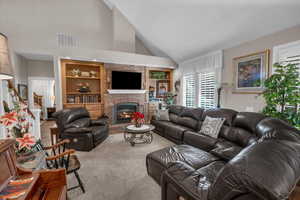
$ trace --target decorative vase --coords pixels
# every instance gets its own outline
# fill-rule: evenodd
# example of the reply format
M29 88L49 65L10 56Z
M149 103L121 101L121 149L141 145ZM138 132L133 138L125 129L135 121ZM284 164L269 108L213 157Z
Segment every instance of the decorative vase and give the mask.
M138 129L139 128L142 126L142 123L138 120L135 121L135 125Z

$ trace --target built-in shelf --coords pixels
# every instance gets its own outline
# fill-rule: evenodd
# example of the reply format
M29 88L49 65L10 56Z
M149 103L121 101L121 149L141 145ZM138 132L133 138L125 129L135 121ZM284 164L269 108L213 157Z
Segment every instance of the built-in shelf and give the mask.
M150 80L163 80L170 81L170 79L160 79L150 78Z
M74 92L67 92L67 95L100 95L99 92L95 93L88 93L90 92L86 93Z
M96 80L100 80L100 78L98 77L80 77L70 76L66 76L66 78L71 79L83 79Z

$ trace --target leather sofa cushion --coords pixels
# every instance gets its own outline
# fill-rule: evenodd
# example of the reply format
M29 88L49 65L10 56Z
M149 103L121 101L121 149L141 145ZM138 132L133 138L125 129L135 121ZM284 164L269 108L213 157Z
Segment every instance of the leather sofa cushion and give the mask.
M70 109L68 112L64 112L63 117L64 124L68 124L78 119L83 118L90 118L89 112L84 108L72 108L74 109Z
M180 114L183 110L185 107L178 105L171 105L167 108L169 109L169 113L174 113L172 114L180 115Z
M190 128L196 131L198 128L198 121L192 118L188 117L178 117L177 120L177 124Z
M257 124L263 119L265 118L265 115L261 114L262 113L246 112L241 112L237 114L234 120L233 125L236 127L242 128L247 130L248 131L252 133L255 133L256 131Z
M69 133L70 135L70 133L74 134L89 133L92 131L91 127L83 127L79 128L72 128L66 129L65 128L64 133Z
M169 113L169 118L171 122L176 123L178 122L178 115L177 115L173 113Z
M78 119L70 123L65 125L64 127L65 129L74 128L81 128L88 127L90 126L90 122L91 122L90 118L80 118L82 119Z
M236 111L229 109L212 109L210 110L206 110L203 115L202 117L202 121L204 121L206 116L212 117L215 118L224 118L226 119L224 123L224 125L232 126L233 119L234 119L237 113Z
M245 147L257 140L257 139L258 138L248 131L244 129L236 127L222 126L219 136L240 146Z
M92 129L92 133L94 140L95 141L96 141L102 138L103 137L104 137L107 135L104 133L108 132L108 126L93 126Z
M200 108L186 108L180 113L180 117L188 117L198 121L202 119L202 116L204 112L204 109Z
M176 145L174 146L165 148L151 153L147 155L148 159L154 160L154 161L159 163L165 167L166 169L168 165L168 164L172 162L181 161L189 165L195 169L198 169L207 165L215 161L220 160L219 158L209 153L197 148L187 145Z
M161 134L164 135L164 132L165 128L168 124L172 124L172 122L166 121L152 120L151 123L152 124L155 126L155 131L157 131Z
M235 157L242 149L242 148L237 146L234 146L230 147L218 147L210 151L211 154L212 152L212 154L225 160L228 161Z
M184 131L184 136L183 140L184 144L192 145L193 146L198 148L202 150L204 150L208 152L214 148L218 140L214 138L210 137L207 136L197 132L190 131L186 131L185 133Z
M276 138L276 139L292 141L300 143L300 131L281 120L272 118L266 118L259 122L257 126L257 133L260 138L261 136L261 139L265 139Z
M191 130L190 128L183 126L178 125L171 122L167 124L165 124L164 131L164 135L167 136L168 136L177 140L178 140L182 141L183 139L183 135L185 131L190 130Z
M171 185L177 189L177 191L183 190L186 191L185 196L186 199L197 199L206 200L208 199L209 189L212 184L216 178L219 171L224 167L225 163L221 161L215 161L199 169L195 170L188 165L184 163L180 162L175 163L168 168L163 174L163 178L162 179L163 183L163 187L165 186L169 187ZM167 188L163 188L164 191Z
M299 157L300 153L300 147L298 143L281 140L273 140L275 139L261 142L248 147L239 153L236 157L229 161L226 165L220 172L217 178L211 188L209 194L209 199L214 200L228 200L240 195L253 192L264 199L277 200L288 199L290 192L292 192L300 177L300 159L294 159Z

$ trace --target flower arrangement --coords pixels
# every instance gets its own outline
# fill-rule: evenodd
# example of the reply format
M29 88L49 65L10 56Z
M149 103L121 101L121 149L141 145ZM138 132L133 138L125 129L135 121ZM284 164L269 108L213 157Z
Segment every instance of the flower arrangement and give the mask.
M29 120L30 116L28 112L28 107L24 102L20 101L19 97L18 96L14 90L10 89L9 91L11 96L12 108L9 108L7 104L6 113L2 116L0 116L0 125L4 126L6 129L6 138L16 138L17 143L16 141L17 154L22 153L30 151L32 147L36 144L35 138L29 133L31 130L32 124Z
M136 128L137 127L141 127L144 122L145 124L144 115L144 114L140 112L134 112L132 116L132 122L135 123Z

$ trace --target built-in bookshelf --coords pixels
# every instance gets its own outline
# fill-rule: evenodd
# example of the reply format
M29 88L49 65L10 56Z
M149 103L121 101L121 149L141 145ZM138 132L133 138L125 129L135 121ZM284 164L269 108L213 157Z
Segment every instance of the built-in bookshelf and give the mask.
M87 108L92 118L96 118L103 114L103 94L105 90L105 77L105 71L104 67L102 63L95 62L91 62L68 60L61 60L62 72L62 76L63 96L64 108L68 108L83 107Z

